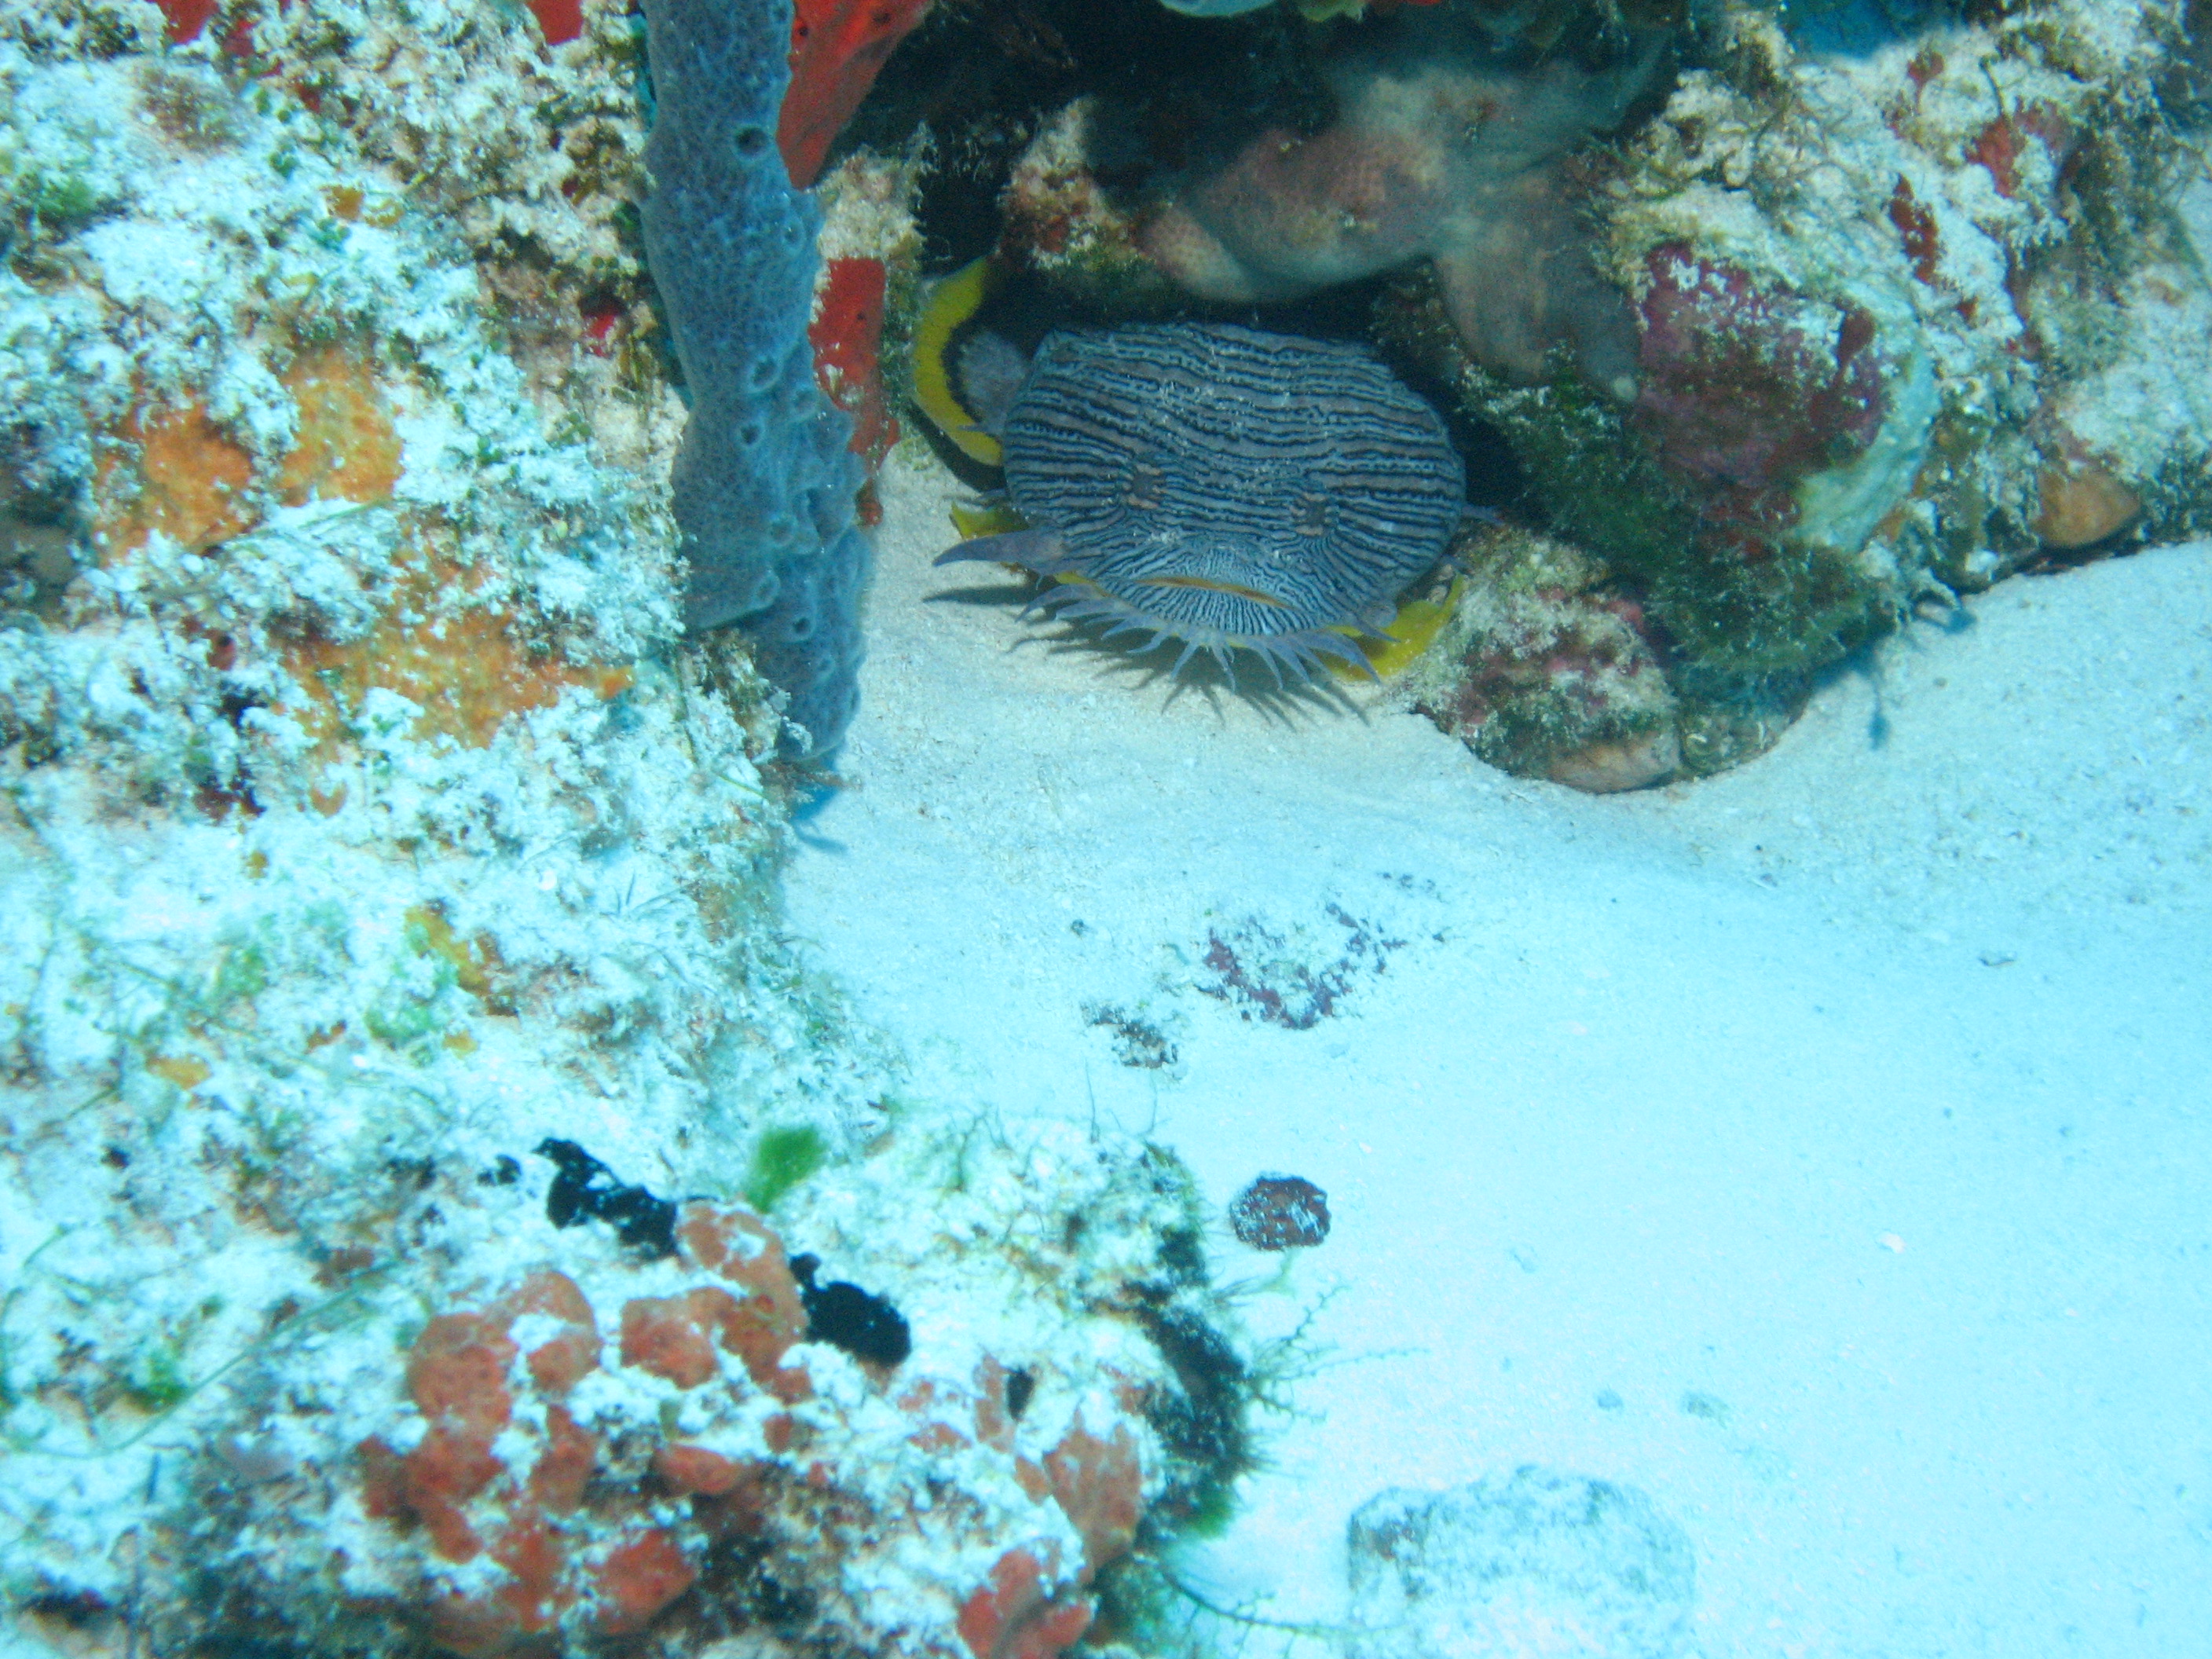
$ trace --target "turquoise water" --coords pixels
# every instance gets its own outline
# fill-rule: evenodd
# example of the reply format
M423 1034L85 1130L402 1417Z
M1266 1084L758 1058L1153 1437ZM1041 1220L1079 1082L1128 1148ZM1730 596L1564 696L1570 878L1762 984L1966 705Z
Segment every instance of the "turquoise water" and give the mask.
M1857 1659L2212 1655L2212 224L2203 0L1875 0L1263 5L1208 21L1143 0L986 0L835 12L764 1L54 3L0 13L0 1656L895 1657ZM1056 337L1071 370L1040 396L1031 356Z

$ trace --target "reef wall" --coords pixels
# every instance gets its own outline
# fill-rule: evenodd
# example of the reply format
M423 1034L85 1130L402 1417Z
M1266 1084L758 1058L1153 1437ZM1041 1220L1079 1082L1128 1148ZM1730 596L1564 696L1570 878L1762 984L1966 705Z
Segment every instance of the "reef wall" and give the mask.
M2212 512L2206 465L2212 453L2212 289L2178 223L2177 202L2202 162L2159 94L2183 36L2174 8L2045 3L1978 9L1840 46L1748 6L1720 15L1662 108L1608 153L1589 158L1585 210L1608 278L1633 307L1638 344L1632 394L1612 398L1571 372L1516 386L1468 350L1442 296L1409 282L1382 302L1382 324L1451 384L1465 408L1507 435L1550 527L1607 568L1614 597L1632 599L1674 692L1680 770L1709 774L1761 753L1787 724L1819 676L1915 613L1952 617L1960 599L2022 570L2199 532ZM1559 739L1510 745L1493 736L1514 769L1543 771L1573 761ZM1591 684L1571 672L1540 701L1564 735ZM1616 737L1581 720L1591 742Z
M1363 335L1455 417L1478 505L1498 510L1513 535L1474 531L1456 559L1463 579L1407 593L1408 602L1467 608L1404 695L1504 769L1592 788L1633 787L1741 765L1771 745L1822 678L1913 617L1960 620L1961 599L2011 575L2197 533L2212 520L2212 290L2181 205L2203 173L2202 10L2172 0L2116 7L2082 0L1941 0L1905 8L1622 0L1449 0L1432 7L1271 7L1234 17L1172 18L1152 75L1129 74L1125 8L1048 5L1057 48L1049 76L984 20L925 28L928 81L893 65L856 129L888 151L917 119L956 134L920 185L923 241L988 258L980 327L1211 315L1295 334ZM947 109L933 84L989 89L988 118Z
M1242 1456L1240 1364L1206 1280L1188 1179L1162 1153L1043 1132L1013 1139L969 1103L896 1105L895 1073L780 937L773 875L787 830L781 700L732 641L686 629L678 529L663 505L685 413L662 363L632 212L644 185L636 36L614 8L567 19L463 3L173 6L96 2L10 12L0 27L0 170L4 613L0 613L0 1652L277 1653L675 1651L763 1630L814 1650L1050 1654L1089 1624L1097 1577L1140 1535L1198 1510ZM781 377L811 370L802 317L778 295L772 324L743 321Z

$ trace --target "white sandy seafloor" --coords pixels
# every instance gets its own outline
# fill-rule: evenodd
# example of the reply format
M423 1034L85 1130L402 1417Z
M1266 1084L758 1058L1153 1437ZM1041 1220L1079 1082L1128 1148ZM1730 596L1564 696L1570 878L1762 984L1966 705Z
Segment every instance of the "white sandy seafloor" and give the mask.
M1006 1114L1097 1117L1175 1146L1218 1206L1261 1171L1303 1175L1328 1190L1335 1231L1248 1309L1263 1334L1316 1305L1321 1355L1229 1533L1182 1558L1186 1579L1219 1605L1326 1628L1346 1617L1346 1518L1382 1488L1444 1489L1531 1463L1640 1488L1696 1550L1695 1642L1706 1656L2205 1655L2212 1630L2212 547L2170 547L1990 592L1951 629L1917 623L1826 690L1774 754L1716 781L1603 799L1497 774L1415 716L1182 690L1013 616L1014 578L927 562L951 539L939 475L893 465L862 713L788 878L791 921L910 1054L917 1088L973 1087ZM1247 1020L1204 991L1208 939L1255 924L1326 962L1351 935L1329 907L1395 945L1356 961L1336 1013L1304 1031ZM1097 1007L1151 1024L1177 1051L1172 1066L1126 1065ZM1267 1626L1216 1628L1253 1655L1315 1645ZM1237 1246L1223 1224L1216 1243L1230 1273L1265 1280L1276 1261Z

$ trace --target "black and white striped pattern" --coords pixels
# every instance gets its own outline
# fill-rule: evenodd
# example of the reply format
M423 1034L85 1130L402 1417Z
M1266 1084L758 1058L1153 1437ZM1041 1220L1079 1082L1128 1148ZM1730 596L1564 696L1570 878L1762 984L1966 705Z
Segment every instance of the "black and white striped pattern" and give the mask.
M1182 323L1048 337L1004 423L1008 494L1040 536L1031 566L1042 574L1082 579L1049 589L1042 600L1064 616L1105 619L1110 634L1139 629L1185 642L1178 669L1195 650L1258 652L1275 668L1310 676L1325 654L1364 666L1346 628L1373 633L1389 620L1399 592L1432 567L1464 514L1463 469L1437 414L1361 346L1269 334L1232 325Z

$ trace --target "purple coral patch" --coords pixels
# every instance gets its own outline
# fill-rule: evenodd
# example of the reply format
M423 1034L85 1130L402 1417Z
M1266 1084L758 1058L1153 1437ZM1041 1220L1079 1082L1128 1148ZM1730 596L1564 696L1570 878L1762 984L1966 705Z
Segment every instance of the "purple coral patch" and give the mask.
M1255 1018L1296 1030L1309 1030L1336 1012L1338 1001L1362 974L1381 975L1389 952L1406 942L1384 937L1376 926L1356 919L1333 902L1327 914L1346 933L1341 950L1327 962L1251 919L1226 933L1209 932L1202 963L1215 977L1196 988L1204 994L1235 1006L1247 1021Z
M1695 479L1761 489L1846 463L1870 445L1887 412L1884 356L1875 348L1874 319L1865 312L1777 289L1758 288L1745 272L1698 258L1680 244L1655 249L1648 262L1652 283L1641 305L1644 330L1639 355L1644 380L1637 415L1668 466Z

